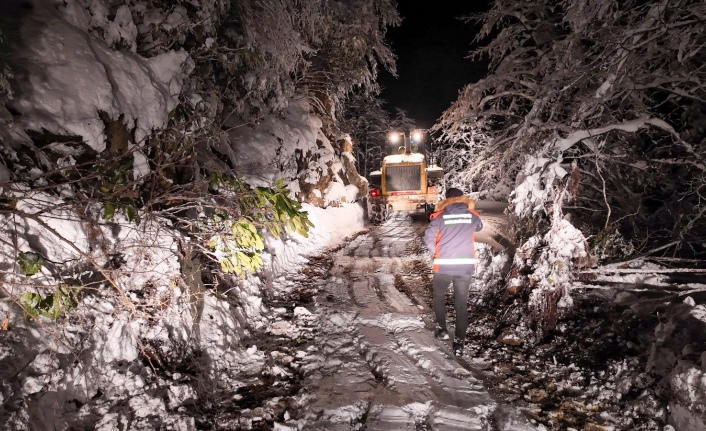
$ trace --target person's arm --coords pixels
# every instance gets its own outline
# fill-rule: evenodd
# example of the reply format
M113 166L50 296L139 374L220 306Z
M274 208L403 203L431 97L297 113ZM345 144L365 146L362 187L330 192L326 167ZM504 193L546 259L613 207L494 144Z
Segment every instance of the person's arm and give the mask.
M440 217L435 217L437 218L433 218L425 231L424 237L424 241L427 248L432 254L435 252L436 244L436 239L439 229Z

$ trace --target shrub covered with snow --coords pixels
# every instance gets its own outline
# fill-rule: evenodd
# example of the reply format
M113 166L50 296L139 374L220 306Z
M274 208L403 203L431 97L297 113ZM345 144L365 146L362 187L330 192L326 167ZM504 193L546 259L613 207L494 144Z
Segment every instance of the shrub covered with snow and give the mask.
M269 311L262 303L270 282L280 272L302 263L303 255L362 228L362 209L355 203L364 187L349 154L340 148L332 111L316 104L331 99L337 104L356 84L375 89L376 61L391 65L389 50L382 39L386 26L399 20L391 2L323 4L319 2L192 2L71 0L37 3L20 22L19 40L14 40L12 70L0 69L0 102L10 100L9 82L18 92L11 102L13 115L0 106L0 224L4 241L0 241L0 320L4 328L0 346L1 402L18 408L0 411L0 421L10 429L94 427L100 429L195 429L194 421L182 409L197 397L208 398L216 386L237 390L241 375L261 370L263 353L242 343L252 332L264 329ZM324 54L346 68L335 85L323 89L315 85L327 73ZM312 38L318 25L330 25L329 19L338 23L320 40L287 38L296 33ZM277 23L289 24L285 37L269 30ZM378 46L359 43L374 33ZM320 73L305 81L303 73L310 68ZM347 21L357 23L353 34Z
M704 4L687 8L668 1L626 2L568 0L558 9L552 1L519 2L500 0L478 18L483 25L477 36L478 47L470 54L489 59L489 76L467 85L435 126L448 143L444 151L455 171L448 180L478 193L510 200L517 243L523 243L520 253L532 263L516 262L515 267L524 274L514 274L513 282L533 292L530 302L550 314L571 287L571 260L585 259L586 246L574 247L570 241L567 249L578 253L567 260L559 246L553 244L566 216L581 231L575 235L590 238L593 253L602 259L624 258L639 250L699 259L706 252L702 238L706 230L706 213L702 206L706 176L703 117L704 101L691 95L704 91L704 71L699 60L704 54L705 38L696 18L706 12Z
M558 319L572 306L571 289L575 270L586 266L590 261L587 249L587 243L581 232L568 221L562 219L543 236L538 235L530 238L518 249L515 255L509 284L511 289L529 291L529 305L533 321L537 324L540 333L553 329Z
M46 130L57 135L80 136L87 145L99 153L106 148L105 125L101 118L101 113L112 119L121 119L134 136L130 145L142 143L152 130L166 127L170 112L175 108L186 75L182 71L189 55L182 51L170 51L149 59L142 58L129 52L115 51L100 39L89 37L80 29L70 24L49 4L42 3L24 21L20 36L24 42L23 53L11 66L24 72L16 77L16 88L23 95L13 101L13 109L22 114L20 121L24 129L38 131Z

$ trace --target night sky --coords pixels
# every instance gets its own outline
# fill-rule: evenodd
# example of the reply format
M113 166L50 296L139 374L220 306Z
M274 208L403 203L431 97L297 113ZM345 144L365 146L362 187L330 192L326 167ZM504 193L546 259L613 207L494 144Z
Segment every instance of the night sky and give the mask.
M409 0L398 0L398 8L403 19L402 25L388 30L388 38L397 57L398 79L386 72L381 73L380 82L383 87L382 98L388 102L388 108L393 114L397 106L406 111L409 117L417 121L417 127L428 128L434 123L456 98L460 89L466 84L477 81L486 73L486 65L481 62L473 61L467 58L476 29L474 25L456 18L470 13L487 9L489 1L460 2L452 0L437 0L433 2L417 2Z

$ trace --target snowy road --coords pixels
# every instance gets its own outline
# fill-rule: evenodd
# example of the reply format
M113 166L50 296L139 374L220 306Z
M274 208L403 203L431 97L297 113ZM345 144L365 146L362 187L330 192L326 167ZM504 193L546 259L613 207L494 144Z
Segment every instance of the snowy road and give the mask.
M451 355L449 342L436 341L428 323L431 312L423 301L417 300L410 286L424 281L413 277L411 269L416 265L427 265L421 238L426 222L414 221L408 215L398 213L384 224L356 238L336 253L330 275L317 300L317 354L313 356L303 384L312 396L307 409L305 430L523 430L535 429L520 412L495 401L463 360L459 361ZM502 222L488 216L482 239L490 242L496 236L492 230Z

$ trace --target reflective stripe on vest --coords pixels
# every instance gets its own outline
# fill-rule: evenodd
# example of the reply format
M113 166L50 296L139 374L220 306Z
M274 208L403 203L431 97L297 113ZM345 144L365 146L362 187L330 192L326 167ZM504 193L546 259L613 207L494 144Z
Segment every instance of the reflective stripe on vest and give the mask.
M458 220L444 220L444 224L446 225L459 224L472 224L474 221L471 219L462 219Z
M444 225L463 224L471 224L475 221L472 214L453 214L449 215L443 215L442 217Z
M471 258L442 258L440 259L434 259L433 263L436 265L438 264L443 265L458 265L477 264L479 259Z
M463 219L468 218L472 219L474 215L470 214L447 214L449 215L444 215L443 214L442 219Z

